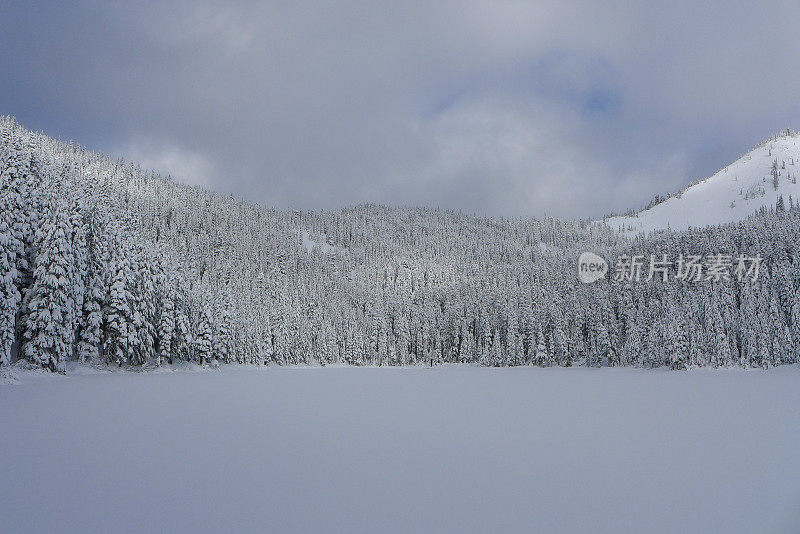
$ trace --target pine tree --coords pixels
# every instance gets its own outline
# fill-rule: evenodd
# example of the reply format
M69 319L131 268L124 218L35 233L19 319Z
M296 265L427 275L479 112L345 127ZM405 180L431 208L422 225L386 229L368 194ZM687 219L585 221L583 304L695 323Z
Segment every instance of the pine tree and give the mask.
M27 286L32 273L35 252L34 241L36 240L35 229L40 226L39 219L45 210L42 205L39 172L38 165L32 153L32 147L20 137L10 139L9 154L4 163L5 167L0 170L0 196L4 197L2 203L10 229L11 242L16 254L16 266L20 280L17 285Z
M509 364L513 366L520 365L524 359L524 352L522 336L519 329L517 316L515 312L509 314L508 321L507 341L509 349Z
M175 330L175 313L173 297L169 294L163 296L158 332L158 345L159 349L157 357L157 365L160 366L164 358L171 364L173 363L173 338Z
M383 313L379 313L378 318L378 325L377 350L377 363L379 366L384 365L388 365L389 361L388 346L388 340L387 325L385 316Z
M201 310L194 339L197 353L200 365L210 362L212 358L212 349L213 335L210 320L206 311Z
M84 304L89 264L89 256L87 236L87 226L83 216L81 201L75 200L72 205L69 217L70 228L69 245L71 251L73 264L72 289L74 309L70 313L76 318L73 326L76 330L76 335L80 335L77 331L85 320L84 313Z
M598 366L607 365L612 358L613 349L608 331L606 325L600 322L595 325L596 331L596 357L595 361Z
M129 361L129 353L131 345L136 343L131 339L137 334L133 329L133 313L131 308L132 296L130 290L131 284L131 271L129 263L125 255L121 254L115 261L111 269L111 282L106 304L103 309L104 325L103 352L107 363L113 362L120 366Z
M214 349L214 357L226 363L231 363L232 341L233 334L231 321L232 319L232 305L230 296L226 291L223 297L222 311L221 309L220 318L215 338Z
M284 365L289 363L289 347L288 330L286 324L286 316L282 307L274 317L275 321L273 324L274 327L272 331L274 358L279 365Z
M99 359L99 347L101 339L101 329L103 317L101 306L104 295L101 275L90 269L89 276L89 283L83 301L83 310L82 319L79 325L78 340L78 357L81 362L93 362Z
M272 363L274 355L273 336L269 312L265 312L263 316L262 325L260 358L262 363L267 364Z
M773 180L773 184L774 190L778 191L779 185L779 175L777 159L775 159L772 164L771 173Z
M11 362L11 351L15 336L16 318L21 297L16 285L17 276L16 261L17 252L13 244L10 226L7 221L8 213L5 208L0 205L0 366ZM0 204L4 200L0 195Z
M729 365L733 358L732 358L730 342L726 333L723 320L717 306L712 305L710 321L710 328L712 340L711 347L711 355L710 362L713 367L718 367L721 365Z
M153 352L156 340L155 293L151 270L142 257L142 251L136 251L136 257L132 264L132 282L130 307L131 311L131 319L128 342L129 362L134 365L143 365L154 356Z
M410 334L407 321L403 313L398 313L396 320L396 357L398 365L405 365L409 363L410 341Z
M73 233L73 242L79 243L85 239L85 258L79 261L85 261L85 266L78 269L84 272L84 291L82 309L82 313L78 321L78 355L79 361L84 362L88 361L95 362L99 361L100 354L101 332L103 319L102 306L107 292L104 282L107 276L105 269L105 262L108 250L101 238L100 230L104 225L98 212L94 210L88 218L88 227L85 231L85 237L74 237L81 234ZM75 208L73 208L73 221L75 213Z
M684 320L674 320L676 316L672 315L673 320L671 326L667 327L667 344L666 348L668 360L673 369L687 369L689 360L689 344L686 332L686 325Z
M194 360L194 339L192 336L188 314L181 308L177 306L175 308L175 330L173 336L172 347L173 351L180 360L188 362Z
M557 312L556 317L555 325L552 332L552 338L553 344L552 353L553 360L556 365L566 365L568 356L568 341L565 333L563 316Z
M72 292L73 267L69 237L69 222L63 210L56 208L48 224L49 228L43 241L36 259L32 287L27 304L28 312L24 335L25 347L25 356L31 361L53 371L64 372L67 359L72 355L74 336L74 302Z

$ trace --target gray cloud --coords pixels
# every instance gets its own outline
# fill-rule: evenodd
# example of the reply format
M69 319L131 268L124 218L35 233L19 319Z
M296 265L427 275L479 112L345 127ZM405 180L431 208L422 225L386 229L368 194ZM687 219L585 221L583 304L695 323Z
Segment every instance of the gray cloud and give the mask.
M0 36L0 113L16 115L26 126L136 160L187 181L276 206L333 208L365 201L440 206L490 214L592 216L643 204L651 197L714 171L769 133L800 123L794 88L800 86L800 9L777 3L648 2L632 8L618 2L409 2L389 8L379 2L219 3L186 2L115 6L99 3L30 5L3 4L0 20L15 21Z

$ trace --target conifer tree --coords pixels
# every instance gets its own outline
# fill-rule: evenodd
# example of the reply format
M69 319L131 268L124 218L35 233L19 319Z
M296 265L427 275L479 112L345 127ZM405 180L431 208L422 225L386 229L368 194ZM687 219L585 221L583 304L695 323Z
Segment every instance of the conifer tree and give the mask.
M72 279L73 275L72 253L69 241L70 230L69 221L63 210L57 207L48 223L45 236L36 259L32 286L27 303L28 313L24 331L25 356L31 361L53 371L64 372L66 361L72 354L74 339L74 304Z
M217 330L215 338L214 357L226 363L231 363L232 341L233 334L231 321L232 305L230 295L225 292Z
M103 310L103 351L106 361L121 366L129 361L130 351L131 346L136 344L135 338L136 333L133 329L133 315L131 304L133 299L130 289L132 284L131 277L131 269L125 254L120 254L111 267L111 280L107 302Z
M17 278L16 259L17 252L12 239L10 226L7 221L8 213L2 204L4 198L0 195L0 366L10 363L12 347L15 337L16 318L21 297L16 285Z
M197 353L200 365L208 363L213 357L212 351L213 341L213 336L212 329L208 315L203 309L200 313L196 333L194 339Z
M101 276L93 270L90 270L88 276L89 280L83 302L83 312L78 333L78 357L81 362L97 361L99 357L99 346L101 339L101 329L103 318L101 306L104 295Z
M538 325L536 337L537 341L536 350L536 364L541 367L546 367L551 365L551 358L547 347L544 334L540 325L539 327Z
M173 363L173 338L175 330L175 314L174 303L172 295L168 294L163 297L158 332L158 347L159 347L156 364L160 366L164 358L171 364Z

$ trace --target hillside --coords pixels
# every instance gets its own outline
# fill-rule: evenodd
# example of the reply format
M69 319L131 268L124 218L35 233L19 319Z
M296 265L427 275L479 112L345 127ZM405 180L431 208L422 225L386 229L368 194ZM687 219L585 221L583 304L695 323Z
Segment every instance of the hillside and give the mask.
M787 131L771 138L712 176L696 183L662 202L631 216L612 217L604 221L610 226L631 234L668 229L677 230L740 221L762 208L774 208L781 196L788 207L789 199L800 200L800 184L796 183L800 171L800 133Z
M549 219L487 218L434 209L364 205L333 211L279 210L177 183L133 164L111 158L24 129L9 117L0 120L0 366L29 365L64 372L69 361L144 369L183 361L210 367L231 362L259 365L428 365L462 363L492 366L668 366L677 369L699 366L769 366L796 362L800 350L800 247L800 207L764 214L732 224L634 240L605 225ZM588 249L613 262L620 255L730 252L765 258L759 280L619 283L607 277L594 284L581 284L576 275L576 258Z

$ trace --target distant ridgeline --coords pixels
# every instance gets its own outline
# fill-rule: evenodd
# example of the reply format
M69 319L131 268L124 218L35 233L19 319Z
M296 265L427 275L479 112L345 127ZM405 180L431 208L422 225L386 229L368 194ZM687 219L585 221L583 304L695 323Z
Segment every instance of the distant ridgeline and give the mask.
M797 362L800 351L800 210L794 204L763 212L739 223L630 239L603 225L555 220L483 218L442 210L364 205L332 212L276 210L176 182L143 169L21 128L12 118L1 117L0 130L0 367L22 360L61 372L69 360L124 366L157 366L184 360L213 365L219 362L279 365L426 365L453 362L498 366L530 365L543 366L767 366ZM576 276L576 259L582 251L592 251L608 259L630 254L729 253L764 257L758 280L614 282L609 278L583 285Z

